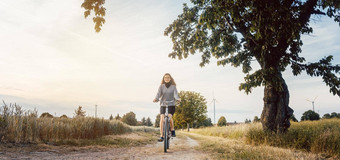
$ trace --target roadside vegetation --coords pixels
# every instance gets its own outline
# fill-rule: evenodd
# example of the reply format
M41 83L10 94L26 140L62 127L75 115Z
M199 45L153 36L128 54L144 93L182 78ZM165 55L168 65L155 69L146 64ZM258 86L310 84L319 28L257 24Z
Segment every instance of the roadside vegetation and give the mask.
M244 143L254 145L252 146L265 145L285 148L296 149L313 153L317 154L321 154L325 157L335 157L340 158L340 118L334 118L332 119L324 119L317 121L312 121L292 122L291 126L287 132L283 134L279 134L269 133L263 131L261 123L253 123L234 125L223 127L211 127L193 130L192 132L202 135L220 137L232 139L244 142Z
M75 117L69 118L66 116L54 117L44 112L39 118L37 115L37 110L31 111L25 111L21 106L14 104L7 105L4 101L3 104L0 108L0 142L3 143L28 144L37 144L42 143L58 145L72 145L76 146L97 145L118 145L122 146L142 144L147 143L157 131L153 127L135 126L130 126L119 120L111 120L89 117L85 117L85 112L79 107L76 111ZM120 137L118 136L112 137L112 135L122 135L125 134L135 134L134 136L148 137L149 139L142 138L138 139L127 137Z
M258 160L275 160L279 159L290 160L302 159L315 160L324 159L324 157L320 155L305 152L292 149L286 149L263 145L257 146L249 145L243 141L235 139L225 138L221 137L207 136L189 132L180 132L198 141L201 144L195 148L211 155L212 159L218 159L225 160L223 159L243 160L247 159Z

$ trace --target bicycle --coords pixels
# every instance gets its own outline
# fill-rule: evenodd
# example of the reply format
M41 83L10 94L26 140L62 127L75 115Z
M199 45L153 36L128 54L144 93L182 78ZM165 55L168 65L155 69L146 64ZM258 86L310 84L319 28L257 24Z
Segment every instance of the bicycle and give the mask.
M162 106L162 102L160 107L165 107L165 111L163 127L164 144L164 152L167 152L167 149L169 149L171 136L170 123L170 118L168 116L168 104L172 102L174 102L174 100L170 101L162 101L164 105Z

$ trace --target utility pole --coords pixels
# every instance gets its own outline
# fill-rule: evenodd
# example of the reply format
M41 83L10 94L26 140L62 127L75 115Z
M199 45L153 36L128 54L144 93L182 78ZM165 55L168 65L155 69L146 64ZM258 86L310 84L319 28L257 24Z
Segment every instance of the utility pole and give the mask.
M97 104L95 104L95 118L97 118Z

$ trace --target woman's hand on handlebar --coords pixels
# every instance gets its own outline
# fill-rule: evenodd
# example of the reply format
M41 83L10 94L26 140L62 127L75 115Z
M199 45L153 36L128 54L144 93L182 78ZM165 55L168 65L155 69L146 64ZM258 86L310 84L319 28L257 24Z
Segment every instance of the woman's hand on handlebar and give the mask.
M155 103L159 101L160 100L154 99L153 102Z

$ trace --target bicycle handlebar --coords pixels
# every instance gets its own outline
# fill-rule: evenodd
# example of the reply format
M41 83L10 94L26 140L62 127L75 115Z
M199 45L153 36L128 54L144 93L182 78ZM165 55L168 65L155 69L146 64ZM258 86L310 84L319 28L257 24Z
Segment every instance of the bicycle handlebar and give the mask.
M173 100L169 101L161 101L160 105L161 104L162 105L163 104L168 105L170 103L174 102L176 100Z

